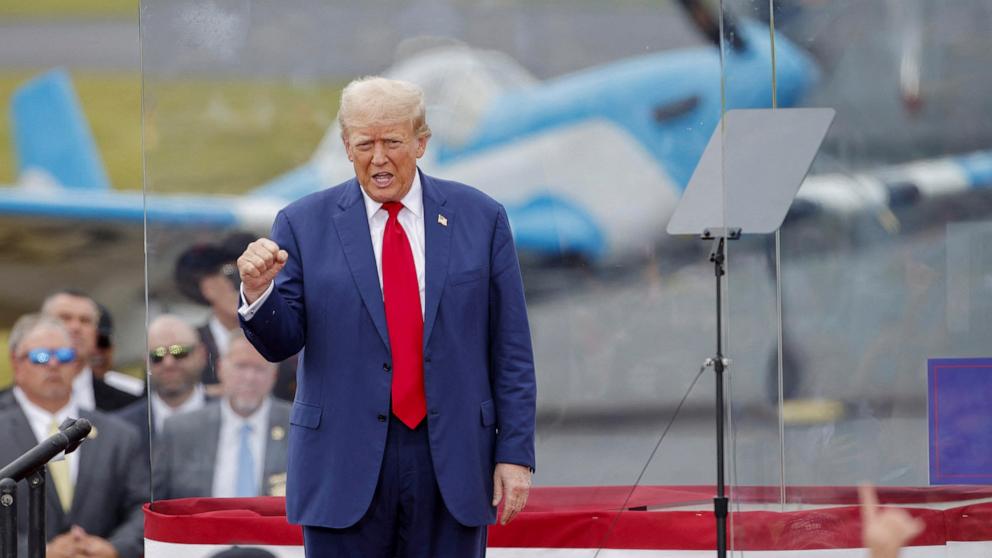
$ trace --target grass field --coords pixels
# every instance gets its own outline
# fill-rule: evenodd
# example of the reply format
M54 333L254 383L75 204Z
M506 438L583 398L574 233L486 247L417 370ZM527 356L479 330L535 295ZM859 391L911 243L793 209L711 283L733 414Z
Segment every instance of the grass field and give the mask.
M82 18L138 18L139 0L0 0L0 18L8 17L25 19ZM516 0L520 3L530 3L550 5L562 4L599 5L602 0L566 0L548 0ZM657 0L613 0L613 4L640 6L654 6L658 4ZM145 4L169 0L143 0Z
M42 19L65 18L132 18L137 19L139 0L0 0L0 18L21 18Z
M157 192L239 193L250 189L308 160L336 113L339 91L343 84L311 83L293 84L281 81L247 80L215 80L202 79L149 83L145 93L146 124L145 147L149 188ZM136 74L88 73L71 75L83 108L92 130L112 184L117 189L140 189L142 185L142 100L141 77ZM16 178L8 110L1 110L0 120L0 184L11 184ZM8 108L13 90L33 75L29 72L0 72L0 104Z

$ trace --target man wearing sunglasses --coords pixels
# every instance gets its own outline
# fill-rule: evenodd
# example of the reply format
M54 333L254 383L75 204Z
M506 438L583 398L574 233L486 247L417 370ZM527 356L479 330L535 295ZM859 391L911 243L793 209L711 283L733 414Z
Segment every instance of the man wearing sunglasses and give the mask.
M154 435L161 434L166 419L172 416L201 409L208 399L201 381L201 374L206 361L206 353L194 328L178 316L166 314L155 318L148 328L150 400L143 398L120 411L120 417L134 425L142 436L143 449L147 450L151 443L148 427L148 407L150 403Z
M78 357L73 365L76 371L73 387L75 397L81 408L89 410L94 408L109 412L123 408L137 400L138 396L108 384L103 377L98 375L91 366L91 362L97 355L98 326L100 314L99 305L90 297L83 292L71 289L54 292L46 298L40 311L46 315L60 320L69 332Z
M262 495L281 496L285 494L287 447L287 436L291 405L271 396L277 377L277 364L266 361L238 330L233 334L227 351L218 362L217 374L223 389L223 398L209 402L203 409L171 418L166 421L162 435L155 449L157 457L154 469L156 499L199 497L252 497Z
M81 410L73 398L72 385L78 356L62 323L49 317L35 314L22 317L16 322L10 334L10 353L15 385L12 392L16 404L0 413L0 465L5 465L56 432L58 426L67 418L86 418L94 425L93 431L77 450L61 460L50 462L47 470L49 482L45 508L49 558L88 556L103 558L136 558L143 553L143 521L141 506L147 499L147 469L136 464L139 453L138 435L130 426L115 418L98 411ZM28 505L20 505L18 526L21 548L26 547ZM21 481L18 487L21 503L27 503L27 484Z

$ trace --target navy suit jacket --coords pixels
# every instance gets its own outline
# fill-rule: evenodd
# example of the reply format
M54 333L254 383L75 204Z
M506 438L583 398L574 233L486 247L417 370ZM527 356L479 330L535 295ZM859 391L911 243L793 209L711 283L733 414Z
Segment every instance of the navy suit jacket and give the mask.
M298 387L290 422L287 494L287 514L292 523L343 529L356 523L367 511L379 478L390 415L391 360L383 301L364 202L357 178L305 197L282 209L274 220L271 237L290 257L275 281L275 289L251 320L241 320L247 337L269 361L281 361L303 349L297 375ZM466 185L421 175L424 202L426 281L424 335L424 374L430 447L439 489L449 510L460 523L473 527L495 521L495 510L491 505L494 466L497 461L533 467L536 388L530 334L518 261L505 210L491 198Z

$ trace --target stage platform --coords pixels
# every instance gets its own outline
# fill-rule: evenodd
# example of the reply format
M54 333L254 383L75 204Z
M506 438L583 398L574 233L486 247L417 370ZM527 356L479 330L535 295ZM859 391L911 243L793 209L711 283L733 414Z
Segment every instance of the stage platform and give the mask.
M542 556L565 558L600 557L686 558L708 555L715 550L715 531L710 502L714 488L703 486L648 486L635 488L613 486L605 487L534 487L526 510L510 526L489 529L489 556L497 558L528 558ZM860 546L860 522L856 487L790 487L785 490L786 505L782 506L779 487L736 487L733 492L731 526L731 549L757 557L802 555L829 558L865 556ZM161 501L146 506L146 557L151 558L207 558L233 546L252 547L280 558L303 558L301 529L286 522L283 498L254 498L250 499L190 499ZM902 507L925 522L927 528L901 555L907 557L978 558L992 555L992 487L879 487L880 503Z

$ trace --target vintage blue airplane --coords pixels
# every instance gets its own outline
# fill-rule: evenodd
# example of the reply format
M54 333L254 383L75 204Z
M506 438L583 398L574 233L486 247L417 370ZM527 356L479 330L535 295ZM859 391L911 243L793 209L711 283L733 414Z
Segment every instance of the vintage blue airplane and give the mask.
M434 136L421 166L427 172L473 184L506 204L520 250L544 255L576 254L593 261L639 251L642 243L656 241L721 114L721 61L718 49L705 47L652 54L594 68L540 83L504 54L452 44L428 47L391 68L387 74L422 84L426 90ZM345 179L352 173L334 125L310 162L237 199L203 195L149 195L146 205L140 194L112 189L66 75L58 71L37 78L17 91L13 101L14 138L18 156L19 186L0 190L0 215L142 223L146 206L150 225L241 228L265 232L278 208L299 197ZM727 108L769 105L771 65L767 28L747 23L738 28L742 46L726 52ZM781 106L793 106L816 80L817 70L811 58L786 40L777 42L778 99ZM622 207L618 199L635 199L639 202Z

